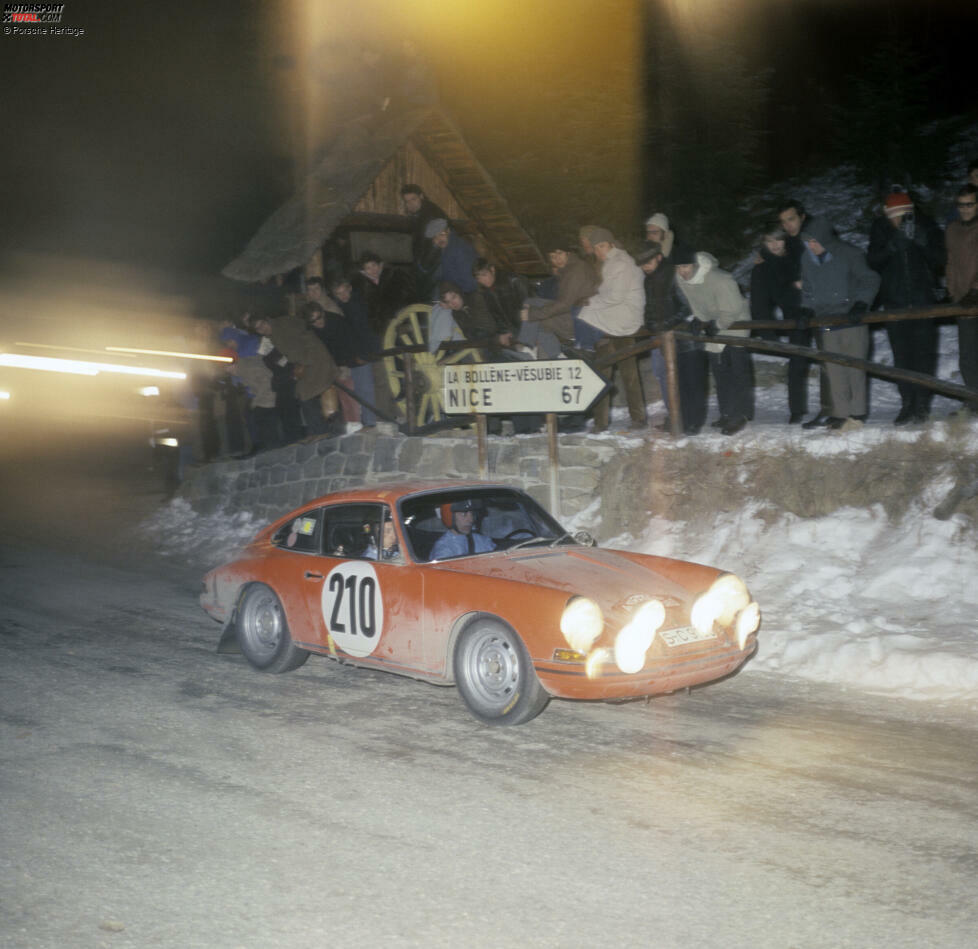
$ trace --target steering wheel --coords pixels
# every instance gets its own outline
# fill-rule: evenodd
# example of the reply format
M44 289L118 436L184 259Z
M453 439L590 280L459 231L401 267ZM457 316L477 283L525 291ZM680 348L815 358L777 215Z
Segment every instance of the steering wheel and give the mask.
M500 539L504 541L514 540L519 534L525 534L531 537L537 536L534 531L526 528L518 528L511 531Z

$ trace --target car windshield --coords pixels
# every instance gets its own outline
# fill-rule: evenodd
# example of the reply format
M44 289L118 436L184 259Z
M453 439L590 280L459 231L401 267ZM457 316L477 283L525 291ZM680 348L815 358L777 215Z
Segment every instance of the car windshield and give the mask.
M452 490L407 497L399 503L399 514L415 561L426 562L487 553L514 548L577 543L532 497L516 489L479 487Z

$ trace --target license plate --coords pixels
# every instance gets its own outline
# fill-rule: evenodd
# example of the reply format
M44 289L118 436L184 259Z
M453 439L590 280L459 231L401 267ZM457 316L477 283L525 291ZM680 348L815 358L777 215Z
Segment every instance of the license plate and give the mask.
M717 638L715 632L702 633L691 626L662 630L659 634L667 646L678 646L700 641L708 640Z

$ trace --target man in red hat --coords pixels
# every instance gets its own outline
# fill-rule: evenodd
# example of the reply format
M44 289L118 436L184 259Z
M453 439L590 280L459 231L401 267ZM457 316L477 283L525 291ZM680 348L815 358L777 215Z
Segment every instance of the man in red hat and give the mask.
M868 264L881 275L878 301L883 309L900 309L931 306L937 301L937 279L945 261L944 234L933 220L916 209L909 195L895 191L885 196L882 214L873 221L867 255ZM900 321L886 324L895 366L931 375L935 375L937 359L937 327L932 319ZM905 382L897 382L902 407L894 422L895 426L924 421L929 417L932 390Z

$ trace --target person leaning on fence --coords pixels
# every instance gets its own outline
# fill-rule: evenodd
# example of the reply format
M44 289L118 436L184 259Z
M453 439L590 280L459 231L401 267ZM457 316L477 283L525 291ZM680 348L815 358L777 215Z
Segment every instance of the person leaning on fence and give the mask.
M260 317L254 321L255 330L261 335L270 337L274 345L296 368L296 393L300 401L307 434L311 436L337 434L340 412L334 384L338 377L338 369L330 353L299 316L285 315L272 319Z
M478 255L472 246L452 229L446 219L435 219L426 225L425 234L437 254L436 264L432 275L436 284L445 281L452 282L461 288L464 293L469 293L475 290L477 285L472 272L473 265Z
M575 319L584 303L596 292L599 281L593 266L579 257L570 247L570 242L563 243L553 239L547 246L548 259L556 280L556 295L554 299L530 297L520 315L524 325L520 332L520 341L535 347L542 358L558 358L562 347L572 347L575 342Z
M674 266L664 258L661 244L648 241L635 259L644 274L645 302L644 320L646 328L654 335L659 337L668 330L683 328L689 311L677 297ZM686 435L697 435L706 421L706 389L705 356L700 343L685 339L676 339L676 363L683 430ZM658 382L663 400L670 418L674 410L670 399L665 358L661 346L651 350L651 369ZM670 420L657 427L664 432L670 430Z
M745 329L731 330L731 323L750 321L750 310L736 282L730 274L718 268L716 258L705 252L692 252L681 247L674 252L677 285L687 300L696 322L693 326L704 334L706 351L715 382L718 406L720 414L713 424L725 435L732 435L742 430L754 414L751 358L746 348L714 341L710 338L718 333L746 338L751 331Z
M807 220L801 236L807 248L802 258L802 320L844 317L845 325L820 328L819 347L824 351L864 359L868 356L869 330L862 320L876 296L880 283L880 276L868 266L865 255L856 247L837 238L830 222L821 217ZM860 425L867 417L866 371L826 361L830 407L829 428L838 429Z
M436 354L443 343L464 341L466 337L456 319L456 314L466 308L462 291L456 284L445 281L437 287L438 301L433 306L429 317L427 345L429 353Z
M596 292L581 309L578 319L602 334L595 346L598 357L615 355L629 348L633 342L630 338L643 327L645 301L644 274L627 252L618 246L612 233L605 228L591 227L588 239L601 266L601 281ZM632 429L646 427L646 412L636 356L627 356L608 367L609 376L617 368L624 388ZM608 429L611 396L604 396L595 405L592 413L595 432Z
M867 254L868 264L882 277L877 303L885 310L933 306L937 299L937 280L945 262L944 234L931 218L916 210L908 194L893 191L884 198L882 215L873 220ZM886 328L892 351L894 366L934 376L937 363L937 326L931 318L887 323ZM897 381L902 406L893 423L898 426L914 421L923 422L929 417L933 391L904 381Z
M786 254L794 266L796 286L801 292L801 260L807 248L801 238L802 230L808 222L812 222L816 219L807 212L802 203L796 199L787 199L782 201L778 207L778 219L786 234ZM819 367L819 409L811 419L802 423L803 430L825 426L831 415L828 392L828 379L823 362ZM812 331L798 322L793 336L797 345L810 346L815 342ZM807 394L808 374L804 376L803 400L806 412L808 403ZM797 384L801 385L802 381L799 375Z
M801 307L800 263L788 253L787 233L780 223L771 223L763 233L759 254L760 260L752 268L750 283L750 307L752 319L762 321L777 319L796 321ZM807 388L811 359L800 355L788 356L788 390L789 424L800 424L807 412ZM810 330L796 328L788 331L788 342L792 345L807 348L812 343Z
M949 224L946 232L947 258L946 278L948 292L953 302L961 305L978 307L978 185L968 184L959 190L956 201L959 220ZM959 365L963 382L966 386L978 390L978 317L958 317ZM969 402L968 409L974 414L978 414L978 402Z

